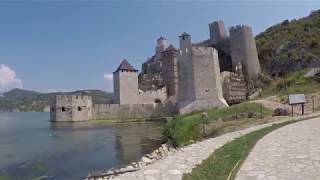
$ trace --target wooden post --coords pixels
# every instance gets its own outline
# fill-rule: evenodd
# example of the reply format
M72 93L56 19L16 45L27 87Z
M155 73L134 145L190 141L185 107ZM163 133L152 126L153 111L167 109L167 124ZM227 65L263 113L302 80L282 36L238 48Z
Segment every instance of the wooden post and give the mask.
M293 115L293 105L291 105L292 107L292 117Z
M236 121L238 118L238 103L236 106Z
M260 104L260 118L262 118L262 104Z
M302 115L304 115L304 104L302 102L301 106L302 104Z
M312 96L313 109L312 107L314 113L315 110L314 103L314 96Z

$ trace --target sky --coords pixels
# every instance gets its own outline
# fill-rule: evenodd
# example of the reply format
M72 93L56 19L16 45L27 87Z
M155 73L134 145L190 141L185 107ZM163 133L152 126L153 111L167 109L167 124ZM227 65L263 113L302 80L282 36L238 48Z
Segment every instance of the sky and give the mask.
M64 1L31 1L23 0L19 1L0 1L0 93L15 88L20 88L44 92L69 91L83 89L99 89L112 92L112 73L125 57L136 69L141 69L141 63L154 54L154 49L156 45L156 39L162 35L176 47L179 47L178 36L185 31L191 34L193 43L207 39L209 36L208 23L219 20L224 21L226 28L239 24L246 24L251 26L255 35L265 30L269 27L286 19L297 19L309 15L312 10L320 9L320 1L236 1L229 0L225 1L209 1L193 0L159 1L153 0L127 1L123 0L117 1L78 1L74 0Z

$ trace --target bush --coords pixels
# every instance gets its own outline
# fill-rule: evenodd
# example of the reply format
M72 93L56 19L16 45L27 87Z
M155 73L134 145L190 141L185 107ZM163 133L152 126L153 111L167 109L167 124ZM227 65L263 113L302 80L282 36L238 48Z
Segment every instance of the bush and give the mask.
M201 134L199 128L200 122L201 124L200 118L200 114L201 113L187 116L177 116L175 117L169 122L165 125L163 134L167 142L175 146L180 146L184 145L189 144L191 140L197 140L201 139Z

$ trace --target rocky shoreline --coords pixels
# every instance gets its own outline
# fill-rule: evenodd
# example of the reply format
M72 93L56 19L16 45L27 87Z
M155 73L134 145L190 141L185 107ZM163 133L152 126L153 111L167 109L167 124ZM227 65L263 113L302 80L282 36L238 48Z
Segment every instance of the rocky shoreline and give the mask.
M148 154L145 154L140 160L136 162L132 162L132 163L124 167L118 168L112 168L105 172L94 173L90 173L85 179L86 180L107 180L112 179L121 174L137 171L144 167L154 163L155 162L166 157L171 153L175 152L176 150L175 148L168 144L162 144L161 146L152 152Z

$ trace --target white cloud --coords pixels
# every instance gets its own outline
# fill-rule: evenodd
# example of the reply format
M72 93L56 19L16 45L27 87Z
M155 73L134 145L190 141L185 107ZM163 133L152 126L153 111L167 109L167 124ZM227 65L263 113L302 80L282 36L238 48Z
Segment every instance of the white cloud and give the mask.
M113 79L113 74L109 73L105 73L104 75L104 79L106 79L108 81L112 81Z
M107 84L107 89L106 90L110 92L113 92L113 74L111 73L105 73L104 75L104 79L107 81L106 86Z
M16 74L14 70L13 70L9 67L3 64L0 64L0 92L2 92L7 91L14 88L22 88L22 81L16 77Z

